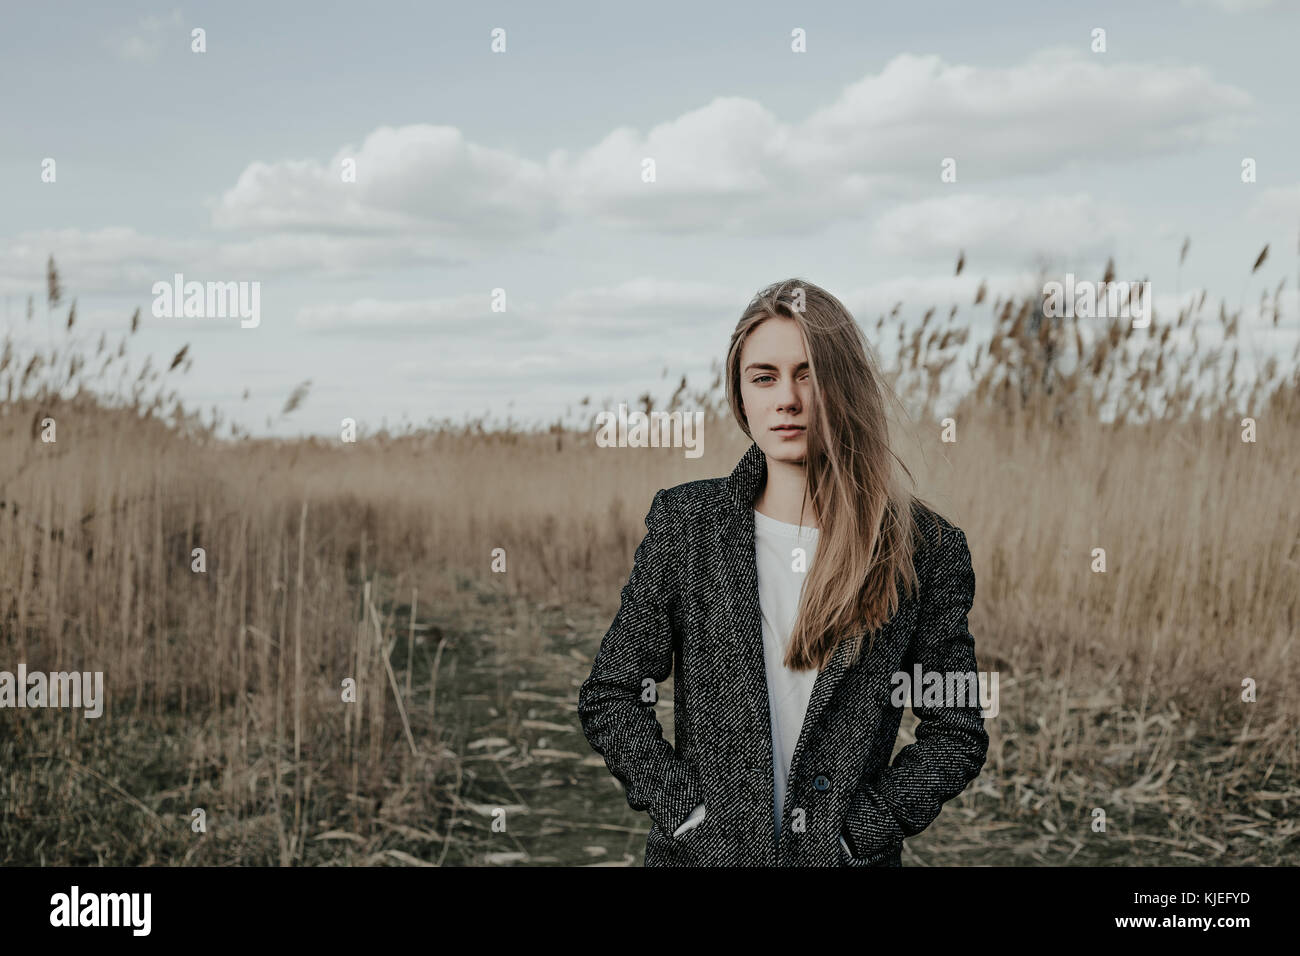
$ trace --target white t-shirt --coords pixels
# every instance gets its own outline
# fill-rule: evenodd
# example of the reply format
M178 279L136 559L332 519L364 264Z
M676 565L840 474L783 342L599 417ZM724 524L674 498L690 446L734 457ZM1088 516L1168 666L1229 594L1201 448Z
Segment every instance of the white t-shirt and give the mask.
M774 788L774 828L779 837L790 766L818 670L793 671L785 667L783 659L796 618L803 584L817 545L818 529L779 521L754 511L757 574L772 737Z

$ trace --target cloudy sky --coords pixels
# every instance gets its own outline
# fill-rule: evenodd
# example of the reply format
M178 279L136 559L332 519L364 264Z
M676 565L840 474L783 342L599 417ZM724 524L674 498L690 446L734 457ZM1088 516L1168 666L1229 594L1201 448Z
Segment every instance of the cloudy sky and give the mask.
M189 405L213 408L260 434L336 433L344 416L374 427L477 415L551 422L588 394L599 408L648 390L665 399L683 373L702 386L748 299L766 283L801 275L841 297L889 359L893 338L874 338L875 319L900 299L914 312L960 302L959 322L987 334L989 309L968 307L981 278L996 292L1031 289L1040 267L1095 277L1113 256L1123 277L1150 277L1158 309L1201 290L1247 309L1244 333L1254 349L1288 363L1296 342L1300 169L1296 0L1168 0L1146 3L655 3L374 3L6 4L0 44L0 319L23 344L45 341L44 264L54 254L87 341L143 312L134 352L163 362L188 342L194 363L177 385ZM242 329L238 319L152 317L153 285L179 272L187 281L260 283L260 325ZM1261 293L1286 277L1282 323L1250 324ZM301 409L279 416L293 386L312 380ZM956 159L957 182L941 182L941 162ZM1255 160L1257 183L1241 182L1244 158ZM1271 256L1253 277L1249 270L1266 242ZM37 319L25 322L26 296L36 293ZM192 51L193 29L203 29L207 52ZM1105 53L1093 52L1095 28L1105 29ZM1180 272L1177 259L1185 235L1192 247ZM795 30L806 35L806 53L792 50ZM967 268L952 276L959 249Z

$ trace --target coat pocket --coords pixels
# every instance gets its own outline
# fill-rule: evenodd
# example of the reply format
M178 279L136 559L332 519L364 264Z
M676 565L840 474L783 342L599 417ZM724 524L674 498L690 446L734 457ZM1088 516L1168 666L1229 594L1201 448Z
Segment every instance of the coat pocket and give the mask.
M901 858L902 840L860 857L853 856L840 844L839 849L839 860L841 866L872 867L902 867Z
M701 822L676 837L667 834L656 824L652 824L647 839L645 866L694 866L725 865L729 862L730 834L715 818L706 815Z

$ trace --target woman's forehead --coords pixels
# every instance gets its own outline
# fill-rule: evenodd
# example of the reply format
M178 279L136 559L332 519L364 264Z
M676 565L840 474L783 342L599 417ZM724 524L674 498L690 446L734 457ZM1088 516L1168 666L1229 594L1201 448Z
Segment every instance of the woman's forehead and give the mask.
M742 365L757 361L775 364L796 364L806 360L804 345L797 323L792 319L774 315L765 320L754 328L747 337L742 350Z

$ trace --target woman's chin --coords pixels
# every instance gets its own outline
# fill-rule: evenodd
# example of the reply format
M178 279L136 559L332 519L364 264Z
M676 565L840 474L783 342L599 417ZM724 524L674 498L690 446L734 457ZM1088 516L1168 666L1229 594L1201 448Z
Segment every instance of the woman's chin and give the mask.
M806 440L800 439L780 442L774 446L764 450L766 455L773 460L788 463L803 463L806 457Z

